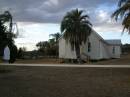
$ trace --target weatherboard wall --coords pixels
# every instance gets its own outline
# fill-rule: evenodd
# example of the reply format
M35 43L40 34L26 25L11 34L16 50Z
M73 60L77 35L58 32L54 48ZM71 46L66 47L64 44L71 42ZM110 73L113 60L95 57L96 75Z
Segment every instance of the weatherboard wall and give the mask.
M106 42L104 39L95 32L93 31L90 35L87 41L86 42L85 44L84 42L80 48L81 57L82 59L86 59L88 55L89 56L90 56L91 59L96 60L105 59L116 58L120 58L121 50L120 45L111 45L107 43ZM74 49L74 52L71 48L71 46L69 42L67 43L63 37L62 36L59 40L59 58L70 59L76 59L76 54ZM89 53L88 51L88 42L92 43L91 44L91 49ZM113 47L115 47L115 53L113 53Z

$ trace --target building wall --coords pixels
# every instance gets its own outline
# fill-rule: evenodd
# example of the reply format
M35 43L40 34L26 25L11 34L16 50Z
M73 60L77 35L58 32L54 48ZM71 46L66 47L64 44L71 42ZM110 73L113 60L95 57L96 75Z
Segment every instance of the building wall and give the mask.
M111 55L111 58L120 58L121 52L121 47L118 45L112 45L110 46L109 47L109 51ZM113 53L113 46L115 49Z
M75 50L73 51L72 52L70 43L66 43L65 39L63 38L62 37L59 41L59 58L72 59L76 59L76 55Z
M116 58L120 58L121 53L121 49L120 45L109 45L102 43L100 44L101 46L100 53L101 51L100 55L100 59L105 59ZM113 54L113 46L115 48L115 52Z
M121 50L120 46L111 45L109 45L103 42L100 37L96 34L96 32L92 33L91 32L91 36L90 34L89 39L85 44L83 43L81 47L80 48L81 57L85 59L86 58L88 57L86 56L90 56L90 58L96 60L103 59L116 58L120 58ZM70 43L66 43L65 39L64 38L60 38L59 43L59 58L72 59L76 59L76 55L75 50L73 51L72 52ZM88 41L91 43L91 50L89 53L88 50ZM113 53L113 46L115 47L115 53Z
M90 56L91 59L99 59L100 57L99 58L100 51L99 53L100 50L99 45L99 41L98 37L96 37L95 33L91 33L91 35L89 37L89 41L91 44L91 50L92 51L88 52L88 40L84 45L84 42L80 48L81 58L83 55L84 58L88 56ZM70 43L66 43L65 39L63 38L62 37L59 41L59 58L75 59L76 59L76 55L75 50L73 52L71 49Z
M95 59L98 60L99 58L100 53L99 50L100 52L99 41L98 37L96 37L95 33L91 33L90 37L89 35L89 40L85 43L83 52L87 55L90 56L91 59ZM91 44L90 52L88 52L88 42L92 43Z
M108 59L112 56L111 55L108 45L104 43L101 41L100 42L100 59Z

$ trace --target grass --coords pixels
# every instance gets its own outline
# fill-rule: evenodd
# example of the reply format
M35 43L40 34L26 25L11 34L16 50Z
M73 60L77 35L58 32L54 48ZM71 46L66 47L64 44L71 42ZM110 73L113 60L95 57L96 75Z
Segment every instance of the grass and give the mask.
M65 67L67 68L59 67L27 67L7 66L2 66L1 64L0 68L0 72L0 97L130 97L130 69L105 68L71 68ZM3 70L7 72L2 72Z

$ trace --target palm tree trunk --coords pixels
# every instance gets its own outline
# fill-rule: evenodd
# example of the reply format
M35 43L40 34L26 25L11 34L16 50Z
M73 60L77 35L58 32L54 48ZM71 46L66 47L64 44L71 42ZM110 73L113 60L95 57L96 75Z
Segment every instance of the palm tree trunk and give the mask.
M80 50L80 45L76 44L75 47L76 54L78 63L81 63Z

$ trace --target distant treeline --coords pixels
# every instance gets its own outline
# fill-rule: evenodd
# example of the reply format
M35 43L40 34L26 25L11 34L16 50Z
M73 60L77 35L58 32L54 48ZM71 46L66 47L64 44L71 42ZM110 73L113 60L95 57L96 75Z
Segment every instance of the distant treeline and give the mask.
M123 45L122 46L122 53L130 53L130 44L125 44Z

